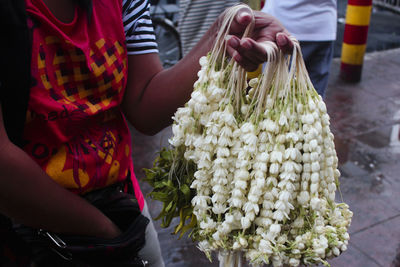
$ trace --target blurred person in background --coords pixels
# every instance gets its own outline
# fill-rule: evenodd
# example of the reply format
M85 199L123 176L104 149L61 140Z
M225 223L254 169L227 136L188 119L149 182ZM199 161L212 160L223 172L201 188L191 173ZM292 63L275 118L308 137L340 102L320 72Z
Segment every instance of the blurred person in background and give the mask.
M315 88L320 95L324 96L328 81L331 63L333 56L334 41L336 40L337 24L337 0L266 0L262 9L262 11L277 18L300 43L304 60L309 74Z
M225 9L241 2L240 1L234 0L227 0L223 1L219 0L179 0L179 15L178 30L180 35L183 53L185 55L194 47L208 29Z

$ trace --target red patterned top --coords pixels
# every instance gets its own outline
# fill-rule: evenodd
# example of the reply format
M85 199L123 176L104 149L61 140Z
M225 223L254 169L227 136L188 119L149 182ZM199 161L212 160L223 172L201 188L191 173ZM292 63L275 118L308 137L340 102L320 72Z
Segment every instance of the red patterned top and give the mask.
M26 0L27 11L30 18L29 23L33 30L31 71L34 82L31 88L27 119L24 136L28 143L24 149L43 169L51 177L62 186L74 192L81 194L97 188L101 188L126 178L129 172L134 176L131 155L131 136L120 107L126 85L127 59L124 28L122 22L122 0L93 1L93 12L90 24L84 10L76 8L74 20L70 23L63 23L56 19L41 0ZM142 207L143 199L135 177L133 177L136 193Z

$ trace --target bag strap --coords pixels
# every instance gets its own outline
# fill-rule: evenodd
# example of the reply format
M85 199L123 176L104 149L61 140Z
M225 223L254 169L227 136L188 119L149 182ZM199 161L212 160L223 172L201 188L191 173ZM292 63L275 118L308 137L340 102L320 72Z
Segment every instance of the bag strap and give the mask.
M31 59L31 38L27 23L27 18L25 4L24 0L0 0L0 33L2 37L0 44L0 51L3 51L0 63L0 100L2 108L4 124L10 141L21 147L25 144L22 139L25 122L31 82L31 75L30 71Z

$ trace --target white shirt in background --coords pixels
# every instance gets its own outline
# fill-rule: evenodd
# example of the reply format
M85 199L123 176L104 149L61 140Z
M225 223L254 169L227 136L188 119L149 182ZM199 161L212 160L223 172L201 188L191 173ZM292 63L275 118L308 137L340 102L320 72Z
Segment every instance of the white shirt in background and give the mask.
M262 11L276 17L287 29L294 37L300 41L330 41L336 39L337 17L337 0L267 0L262 10Z

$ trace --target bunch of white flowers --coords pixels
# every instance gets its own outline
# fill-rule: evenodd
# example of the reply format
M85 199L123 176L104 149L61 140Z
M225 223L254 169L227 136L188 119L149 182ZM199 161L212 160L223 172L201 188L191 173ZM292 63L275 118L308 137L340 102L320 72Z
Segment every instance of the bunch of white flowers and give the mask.
M239 251L254 266L272 263L274 266L327 263L325 259L335 256L346 250L349 238L347 231L353 214L344 203L334 203L340 174L337 168L338 163L326 107L322 99L314 89L306 71L298 43L289 59L275 48L269 50L269 63L260 77L247 82L244 70L225 57L224 39L233 17L240 5L228 12L215 46L209 55L200 59L201 68L190 101L175 113L170 144L188 161L192 161L197 168L190 187L196 190L196 195L191 201L197 224L193 237L199 241L199 248L207 254L214 250L220 252L220 260L227 266L237 266Z

